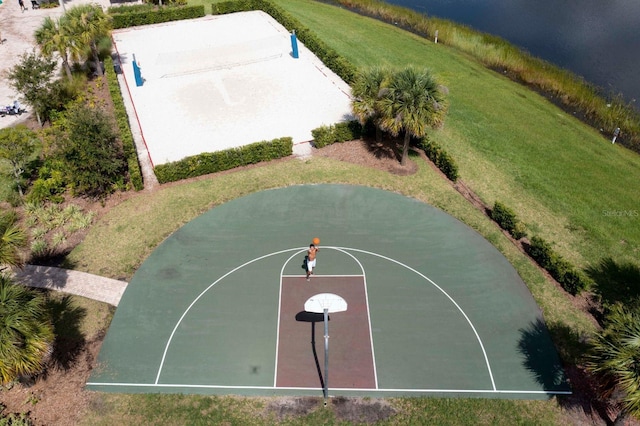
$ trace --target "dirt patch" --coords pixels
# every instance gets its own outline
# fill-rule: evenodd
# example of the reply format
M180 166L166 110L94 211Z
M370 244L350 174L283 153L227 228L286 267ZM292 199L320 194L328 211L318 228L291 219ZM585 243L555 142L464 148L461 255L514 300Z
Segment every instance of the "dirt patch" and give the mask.
M79 423L89 408L92 398L92 393L84 390L85 383L88 379L101 345L103 336L99 335L93 340L83 345L73 363L66 368L49 367L46 373L31 383L13 385L10 389L5 388L0 393L0 403L6 406L3 414L14 413L28 413L34 425L75 425Z
M417 164L410 158L404 166L400 164L396 151L396 146L386 142L377 142L373 140L355 140L346 142L333 144L320 149L314 150L313 154L322 157L330 157L342 161L369 167L403 176L415 174L417 170Z
M336 416L341 421L346 421L358 424L364 423L371 424L386 420L396 414L396 410L385 400L381 399L373 399L353 398L337 397L331 400L331 405Z
M319 409L327 409L332 410L337 420L354 424L373 424L381 421L385 421L397 413L390 403L383 399L373 399L356 397L352 398L340 397L330 398L326 408L324 406L324 399L316 397L283 397L272 400L267 406L266 410L268 414L275 414L279 421L285 421L292 418L306 416Z
M275 414L278 419L282 421L288 418L306 416L321 406L320 398L310 397L282 397L272 400L267 406L267 412Z

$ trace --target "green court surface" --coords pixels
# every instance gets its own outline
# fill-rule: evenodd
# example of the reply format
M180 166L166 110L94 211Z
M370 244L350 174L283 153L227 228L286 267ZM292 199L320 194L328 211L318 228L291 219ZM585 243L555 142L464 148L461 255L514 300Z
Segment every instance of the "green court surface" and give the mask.
M216 207L177 230L150 255L133 277L119 305L99 355L98 364L87 384L88 389L104 391L260 395L322 395L323 322L310 322L304 315L303 302L309 295L328 292L343 296L349 305L346 313L330 314L329 383L330 395L357 396L474 396L504 398L540 398L571 392L540 312L526 286L511 265L489 242L463 223L433 207L398 194L370 188L344 185L305 185L258 192ZM316 236L321 239L315 276L307 283L302 265L310 241Z

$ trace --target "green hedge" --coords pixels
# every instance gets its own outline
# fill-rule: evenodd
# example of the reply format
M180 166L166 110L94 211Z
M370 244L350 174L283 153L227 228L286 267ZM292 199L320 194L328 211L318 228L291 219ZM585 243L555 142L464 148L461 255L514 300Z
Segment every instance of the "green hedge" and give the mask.
M268 14L281 24L290 32L295 31L297 38L310 50L329 68L349 84L353 84L357 70L355 66L327 45L307 28L294 18L274 4L268 1L262 0L241 0L239 1L231 1L212 4L212 13L215 15L225 14L244 11L261 10Z
M580 293L581 291L590 287L591 281L583 274L577 270L567 261L558 254L554 252L550 244L538 236L534 236L526 248L529 255L542 267L549 272L554 279L568 292L573 295Z
M134 9L130 12L128 7L110 9L110 13L113 18L113 28L115 29L174 21L197 18L205 16L205 10L203 5L197 6L172 6L154 7L150 9Z
M105 73L107 78L107 82L114 107L114 112L120 138L125 156L127 160L130 180L135 190L142 190L144 186L141 169L139 164L135 145L131 131L127 113L124 104L116 74L113 68L113 61L111 57L105 58Z
M524 226L517 218L515 212L500 202L496 201L493 208L490 212L490 216L500 227L508 232L517 240L518 240L526 236L526 231L524 230Z
M236 148L191 156L175 162L157 165L154 170L160 184L227 170L242 166L285 157L291 155L293 151L292 137L284 137L270 141L263 141Z
M124 14L142 12L147 12L152 11L157 7L152 4L131 4L129 5L112 6L107 9L109 14Z
M311 131L314 141L314 145L317 149L338 142L343 142L358 139L362 136L362 126L356 121L351 121L347 122L341 122L328 126L324 125Z
M459 176L458 173L458 168L453 158L438 145L434 142L424 138L418 143L419 148L423 149L428 158L444 173L447 178L453 182L456 182Z

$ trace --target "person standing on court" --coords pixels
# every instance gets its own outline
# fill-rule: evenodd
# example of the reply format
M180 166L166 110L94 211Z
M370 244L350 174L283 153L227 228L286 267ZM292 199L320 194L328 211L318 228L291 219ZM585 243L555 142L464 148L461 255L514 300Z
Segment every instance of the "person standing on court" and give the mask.
M313 269L316 265L316 258L317 252L320 250L313 244L311 244L308 250L306 266L307 266L306 277L307 281L310 281L310 277L313 273Z
M22 0L18 0L20 7L23 13L26 8L24 4L24 1Z

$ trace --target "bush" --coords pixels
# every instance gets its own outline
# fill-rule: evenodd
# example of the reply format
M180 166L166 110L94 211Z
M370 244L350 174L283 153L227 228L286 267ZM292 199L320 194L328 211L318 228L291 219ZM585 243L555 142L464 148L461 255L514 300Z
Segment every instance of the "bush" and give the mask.
M26 201L30 203L40 204L46 201L50 201L56 203L60 203L64 200L63 195L66 188L66 182L62 170L64 166L54 161L48 161L38 170L38 179L35 180L26 196Z
M231 169L242 166L285 157L291 155L293 150L292 138L284 137L270 141L263 141L236 148L191 156L175 162L155 166L155 173L160 183L166 183Z
M493 208L490 213L490 216L500 227L508 232L517 240L526 236L526 231L524 230L524 226L517 218L514 212L502 203L496 201Z
M583 290L590 287L591 283L589 279L583 274L575 269L572 265L558 254L554 252L550 244L538 236L533 236L527 250L528 254L542 267L549 272L554 279L568 292L574 296Z
M131 9L128 7L110 9L110 13L113 18L112 24L114 29L126 28L136 26L174 21L197 18L205 16L204 5L198 6L173 6L153 7L141 9Z
M118 14L122 14L142 12L147 12L155 10L156 6L152 4L133 4L129 5L112 6L107 9L108 13L112 15Z
M356 121L350 121L348 122L342 122L328 126L324 125L318 128L312 130L312 135L314 138L314 144L316 148L321 148L334 143L348 141L358 139L362 136L362 126Z
M428 158L444 173L447 178L453 182L456 182L458 178L458 169L456 164L452 157L438 145L424 137L419 144L419 148L423 149Z
M120 146L116 141L116 136L113 125L110 119L102 110L90 108L79 103L67 112L67 133L57 155L64 165L65 178L75 195L86 195L92 197L102 197L114 190L116 185L120 185L123 175L126 170L125 163Z
M116 74L113 68L113 61L110 56L105 59L105 73L110 93L114 106L114 112L120 140L122 144L123 152L126 158L130 180L135 190L139 191L144 188L144 184L141 170L129 122L128 116L120 90Z
M355 79L357 68L345 58L341 56L334 50L328 46L298 21L273 3L263 0L239 0L212 4L212 12L214 15L225 14L243 11L260 10L268 14L281 24L290 32L295 31L297 38L325 64L330 69L343 79L346 83L352 84Z

